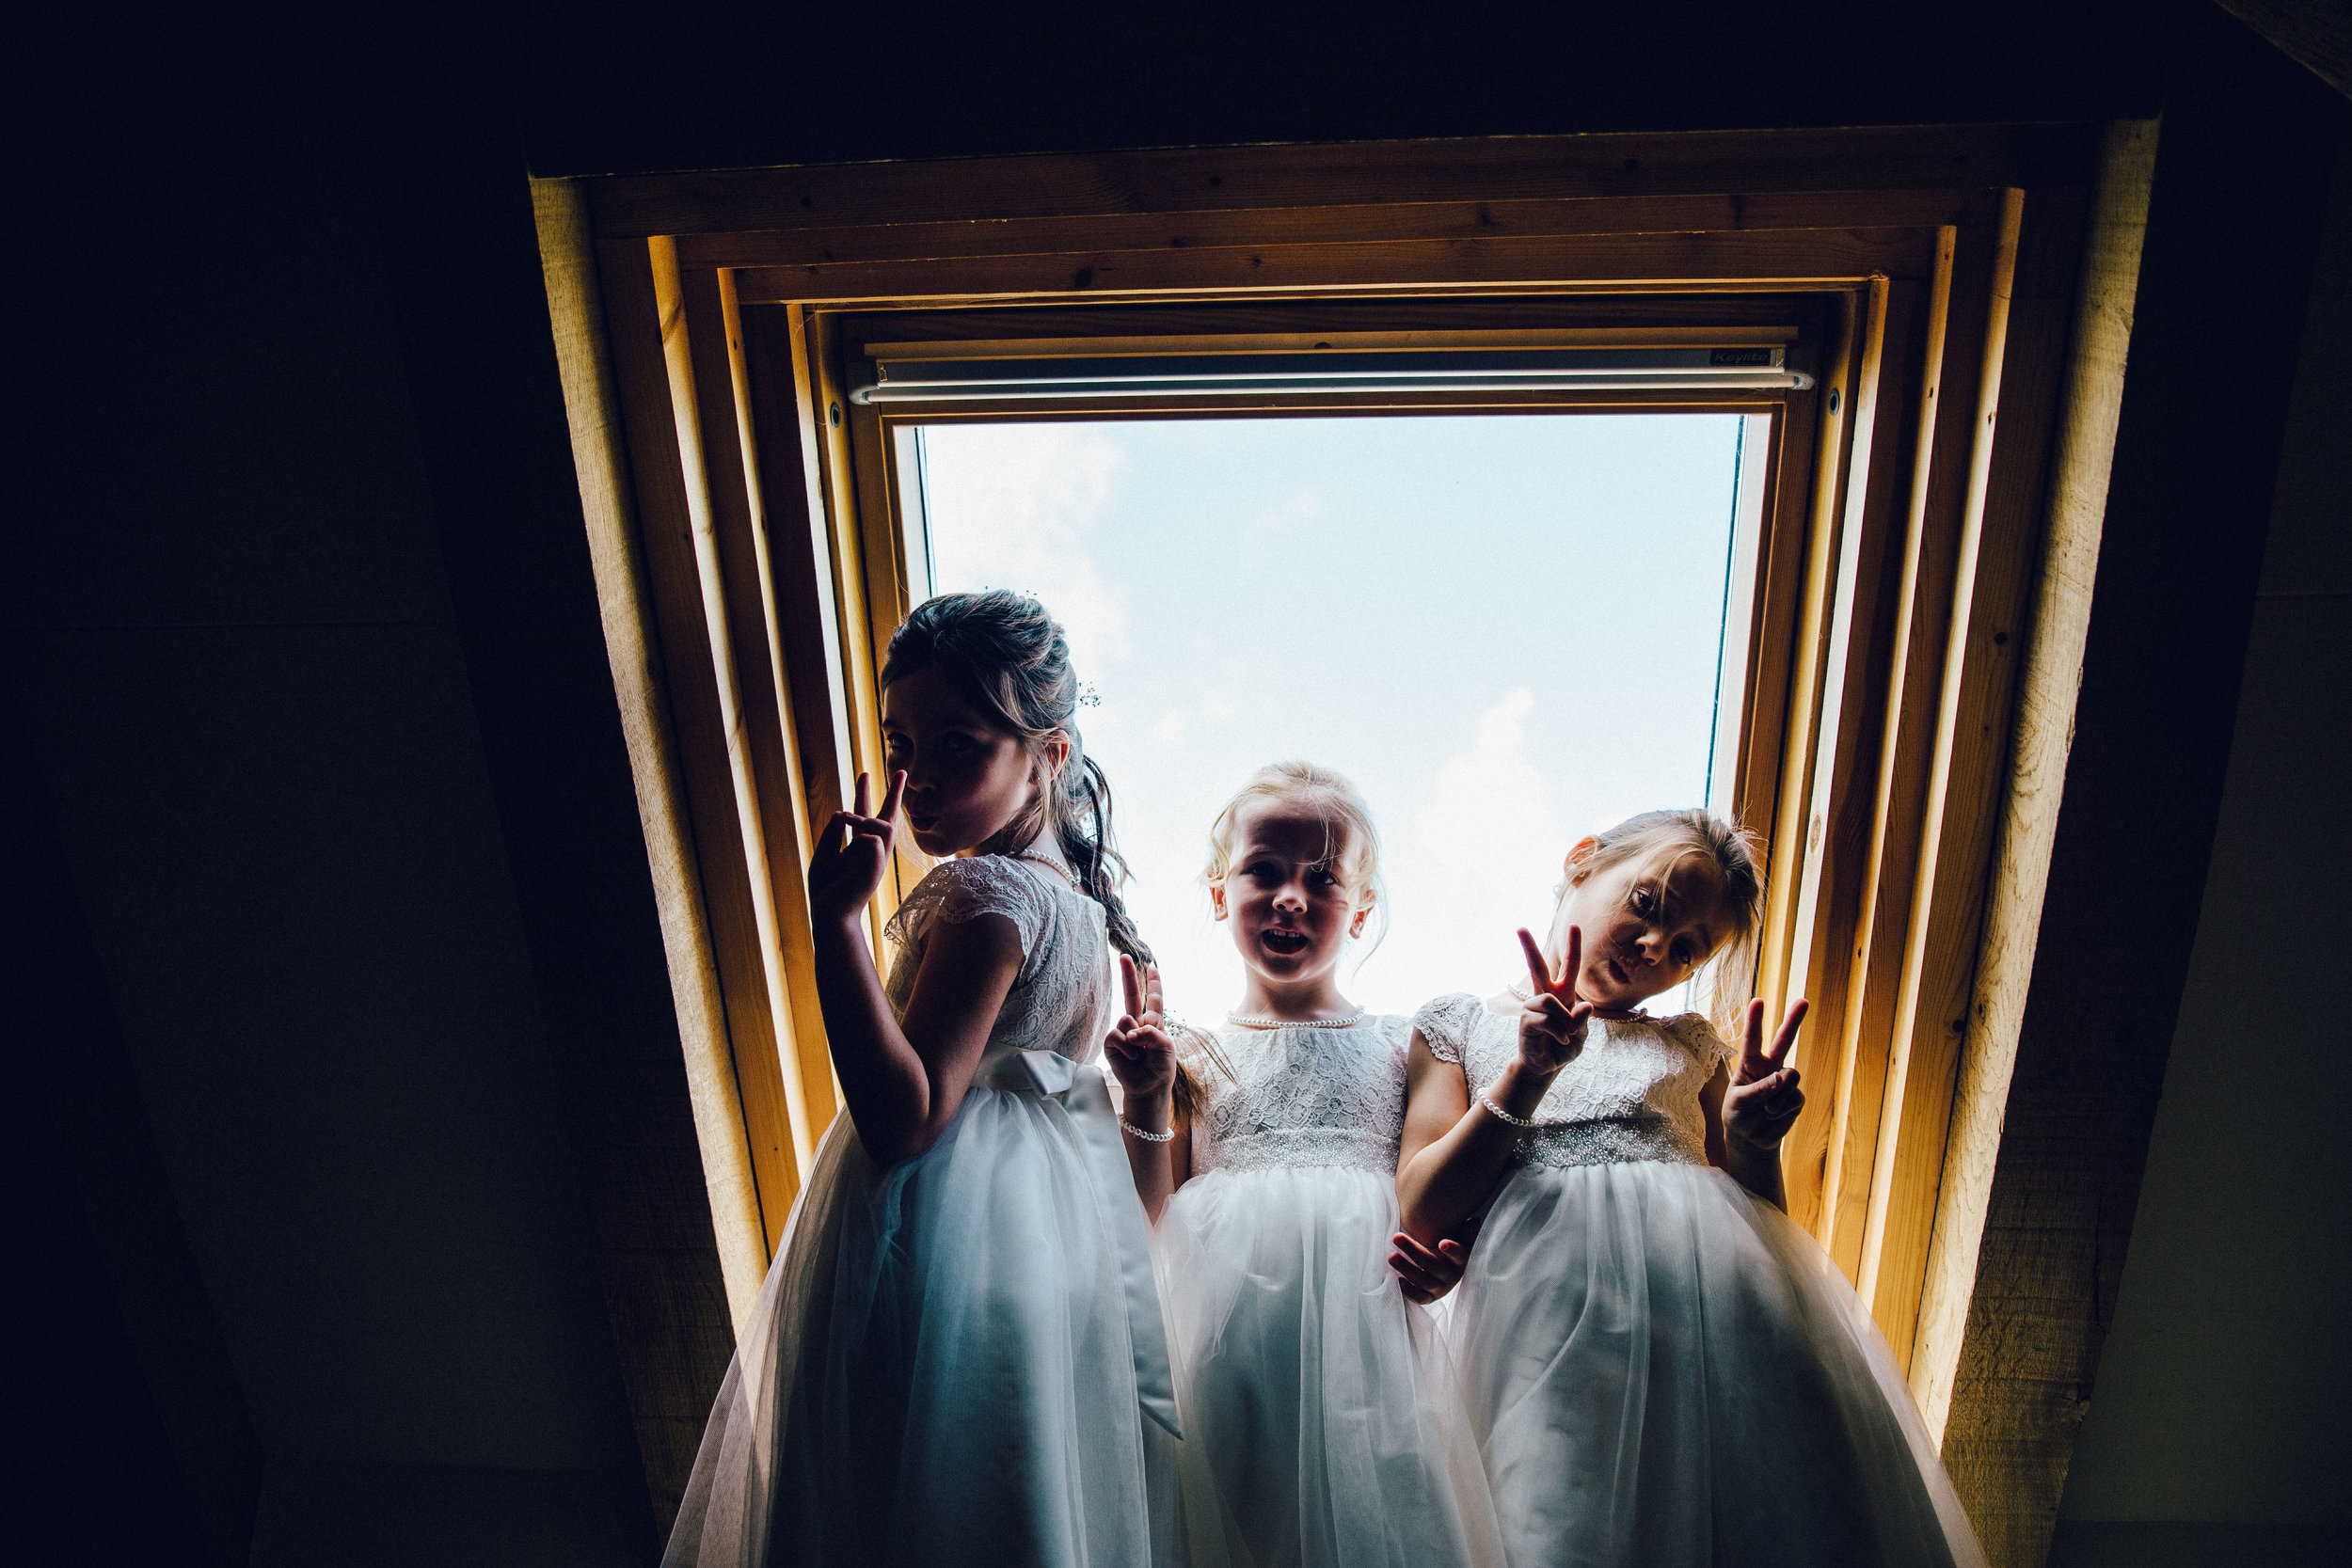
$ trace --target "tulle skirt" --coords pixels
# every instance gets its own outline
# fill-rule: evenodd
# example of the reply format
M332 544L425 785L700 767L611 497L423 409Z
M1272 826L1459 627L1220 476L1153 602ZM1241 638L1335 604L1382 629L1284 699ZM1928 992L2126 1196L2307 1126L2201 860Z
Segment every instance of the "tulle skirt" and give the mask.
M1519 1172L1503 1184L1477 1238L1453 1325L1463 1393L1513 1568L1978 1568L1985 1561L1883 1340L1855 1293L1812 1238L1720 1171L1699 1165L1631 1163Z
M937 1145L917 1159L880 1168L867 1158L846 1114L828 1131L713 1410L664 1562L676 1568L873 1568L955 1563L1126 1568L1169 1560L1175 1536L1173 1441L1141 1420L1115 1235L1104 1196L1070 1113L1059 1101L976 1086Z
M1187 1540L1194 1568L1439 1568L1501 1561L1481 1471L1447 1381L1444 1348L1428 1313L1406 1300L1385 1261L1397 1211L1388 1177L1334 1166L1211 1171L1185 1183L1169 1202L1154 1240L1184 1432L1181 1462Z

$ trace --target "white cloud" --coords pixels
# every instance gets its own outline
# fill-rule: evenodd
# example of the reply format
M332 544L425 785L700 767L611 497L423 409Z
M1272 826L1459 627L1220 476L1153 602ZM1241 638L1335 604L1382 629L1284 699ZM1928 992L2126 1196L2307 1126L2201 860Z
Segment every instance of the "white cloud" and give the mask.
M957 520L954 529L933 531L934 570L941 592L999 586L1033 594L1046 604L1065 628L1081 678L1129 654L1127 585L1108 578L1100 567L1093 536L1115 504L1126 453L1101 433L1067 424L927 428L925 483L930 509Z
M1511 690L1479 715L1471 748L1448 758L1438 768L1431 797L1398 837L1389 859L1394 934L1365 977L1377 979L1384 1005L1404 1008L1451 990L1491 990L1513 976L1517 968L1514 930L1523 925L1539 931L1549 911L1560 862L1570 838L1555 816L1551 784L1526 755L1526 721L1537 705L1534 693L1523 688Z

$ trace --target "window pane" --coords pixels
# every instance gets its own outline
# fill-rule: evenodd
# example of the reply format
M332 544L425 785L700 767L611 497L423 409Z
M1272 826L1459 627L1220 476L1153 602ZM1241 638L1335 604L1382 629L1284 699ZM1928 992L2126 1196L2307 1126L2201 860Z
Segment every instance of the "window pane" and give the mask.
M935 425L925 429L923 489L937 592L1004 586L1038 594L1068 628L1079 675L1101 694L1078 720L1115 789L1118 838L1137 874L1126 895L1166 971L1174 1011L1209 1021L1239 998L1242 969L1200 885L1208 824L1251 769L1297 756L1342 769L1365 792L1381 827L1391 927L1343 990L1374 1010L1406 1012L1445 990L1496 990L1523 970L1512 931L1548 922L1564 854L1578 838L1645 809L1699 804L1705 793L1740 425L1737 415L1536 415Z

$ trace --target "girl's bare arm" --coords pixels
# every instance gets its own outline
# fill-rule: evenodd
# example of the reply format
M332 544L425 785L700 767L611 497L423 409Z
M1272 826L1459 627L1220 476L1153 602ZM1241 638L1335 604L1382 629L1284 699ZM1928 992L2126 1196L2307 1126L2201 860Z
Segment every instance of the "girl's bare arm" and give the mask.
M1525 1127L1521 1123L1532 1118L1557 1076L1582 1050L1592 1008L1576 997L1573 978L1581 970L1581 932L1571 924L1565 935L1565 959L1558 980L1530 931L1517 933L1531 975L1527 1001L1518 1017L1518 1052L1474 1107L1463 1069L1438 1061L1419 1030L1412 1036L1406 1133L1400 1148L1398 1189L1402 1223L1407 1235L1427 1247L1444 1237L1460 1238L1489 1199Z
M1156 1225L1169 1198L1190 1177L1191 1127L1188 1120L1177 1119L1172 1122L1173 1138L1166 1142L1152 1142L1128 1133L1123 1136L1132 1176L1148 1219ZM1169 1109L1164 1097L1158 1104L1143 1104L1130 1097L1121 1116L1148 1131L1170 1130Z
M936 1142L963 1099L1005 998L1018 974L1023 955L1016 927L1006 915L990 914L961 922L933 925L902 1024L893 1014L865 938L862 916L819 924L815 933L816 980L833 1057L850 1116L869 1156L885 1164L920 1155Z
M1465 1237L1503 1176L1520 1132L1482 1107L1473 1111L1464 1072L1458 1065L1438 1060L1418 1030L1412 1035L1408 1063L1408 1100L1399 1160L1398 1192L1402 1224L1406 1234L1425 1246L1436 1247L1441 1239ZM1513 1062L1488 1093L1513 1115L1530 1116L1549 1087L1550 1079L1527 1072L1522 1063Z
M1786 1197L1777 1148L1766 1153L1734 1146L1724 1137L1723 1106L1729 1081L1729 1069L1721 1066L1700 1093L1706 1122L1706 1148L1709 1162L1730 1175L1756 1196L1786 1211Z

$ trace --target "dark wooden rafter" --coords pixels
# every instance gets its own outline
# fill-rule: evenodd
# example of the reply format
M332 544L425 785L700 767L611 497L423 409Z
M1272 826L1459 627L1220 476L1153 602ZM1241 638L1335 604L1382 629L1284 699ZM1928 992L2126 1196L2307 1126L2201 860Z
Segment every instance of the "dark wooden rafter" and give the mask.
M1522 137L1198 150L840 166L608 179L591 182L598 232L609 235L711 235L951 222L994 225L1037 219L1402 206L1688 196L1723 197L2058 186L2079 182L2096 147L2093 126L1988 125Z
M72 1374L78 1402L101 1402L90 1423L104 1448L83 1449L72 1432L43 1430L39 1440L44 1457L107 1475L140 1452L146 1427L159 1428L161 1459L174 1472L142 1481L135 1514L184 1513L194 1543L217 1568L237 1568L249 1560L265 1457L211 1297L180 1218L180 1207L108 997L108 983L82 914L32 747L6 679L0 678L0 883L9 894L0 904L0 1077L16 1117L48 1123L30 1137L11 1129L20 1155L53 1138L60 1169L10 1173L16 1182L62 1188L87 1234L119 1320L119 1344L131 1366L78 1367ZM68 1275L72 1261L46 1250L15 1263L25 1274L10 1290L22 1291L33 1275ZM93 1342L110 1326L92 1321L83 1330ZM10 1218L31 1194L8 1193ZM32 1295L54 1287L54 1277L32 1287Z
M2340 93L2352 98L2352 0L2216 0L2219 6Z

